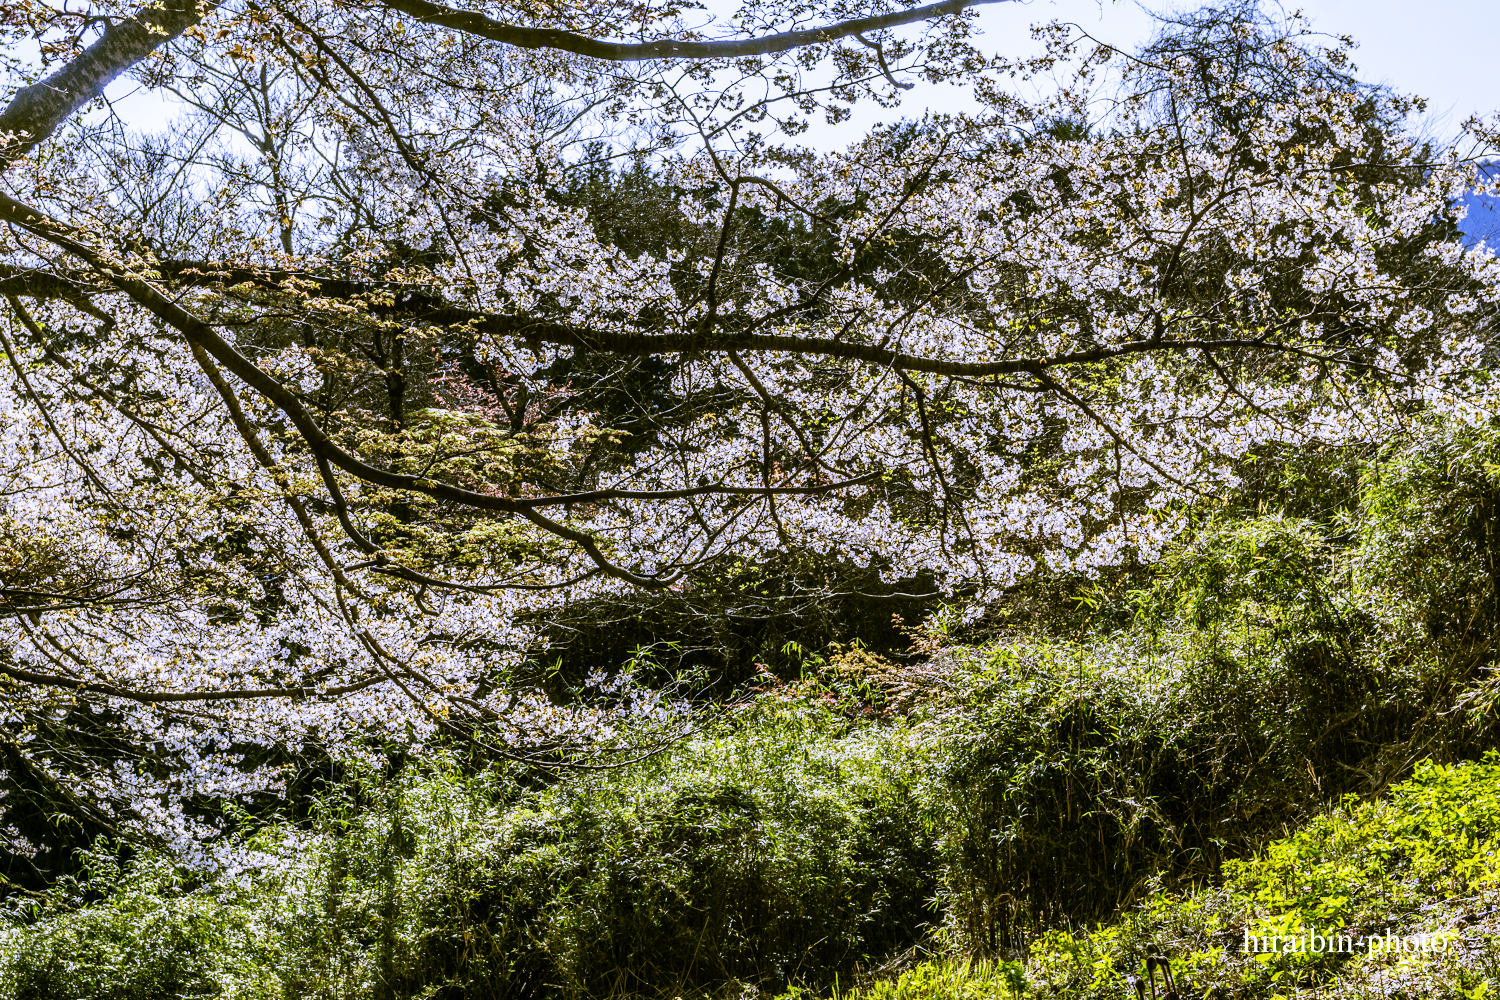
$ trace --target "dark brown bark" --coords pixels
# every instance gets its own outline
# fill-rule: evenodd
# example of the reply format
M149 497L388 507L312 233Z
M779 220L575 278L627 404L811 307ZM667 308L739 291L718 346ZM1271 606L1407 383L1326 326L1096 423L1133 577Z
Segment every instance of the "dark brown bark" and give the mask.
M523 48L560 50L609 61L643 61L655 59L704 59L739 58L776 53L954 14L974 6L1011 0L950 0L896 12L830 24L825 26L744 39L709 41L681 41L672 39L635 43L605 41L557 29L519 27L502 23L475 12L458 10L425 0L380 0L385 6L426 22Z
M46 674L0 663L0 673L27 683L55 687L76 692L87 692L122 698L144 703L171 703L294 697L307 698L336 696L362 690L383 682L387 679L385 675L376 675L353 683L320 688L315 686L284 688L216 690L181 692L155 692L139 691L77 678Z

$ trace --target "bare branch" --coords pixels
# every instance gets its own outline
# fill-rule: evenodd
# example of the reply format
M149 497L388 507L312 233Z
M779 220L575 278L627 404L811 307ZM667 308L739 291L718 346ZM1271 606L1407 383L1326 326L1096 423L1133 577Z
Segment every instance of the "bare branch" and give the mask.
M310 687L220 690L177 692L144 692L72 677L43 674L6 664L0 662L0 673L25 682L122 698L143 703L159 703L259 699L263 698L328 697L351 693L386 681L386 676L378 675L349 684L324 688Z
M464 11L423 0L379 0L385 6L412 16L422 22L442 26L526 49L554 49L605 60L627 62L663 59L722 59L766 55L955 14L975 6L1012 0L950 0L902 11L834 23L817 28L791 31L742 40L682 41L669 39L638 43L606 41L558 29L518 27L499 22L476 12Z

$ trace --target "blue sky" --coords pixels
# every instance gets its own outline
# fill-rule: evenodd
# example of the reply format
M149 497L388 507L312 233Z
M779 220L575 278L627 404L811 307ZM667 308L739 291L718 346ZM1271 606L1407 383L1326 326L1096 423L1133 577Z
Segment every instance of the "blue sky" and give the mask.
M1315 28L1333 34L1351 34L1361 45L1355 56L1361 78L1429 98L1430 128L1436 136L1452 137L1469 114L1489 115L1500 109L1500 75L1495 66L1496 41L1500 38L1500 0L1429 0L1424 4L1386 0L1310 0L1299 5L1287 3L1285 11L1303 10ZM1198 7L1196 0L1147 0L1144 6L1133 0L1012 0L978 8L982 47L997 53L1022 54L1039 48L1029 35L1030 25L1055 20L1073 21L1101 40L1129 49L1147 39L1154 23L1146 11ZM895 110L868 105L857 110L853 120L837 128L818 128L816 136L803 136L828 149L856 140L875 122L920 116L925 109L959 110L973 105L962 88L918 85ZM706 0L709 16L735 6L734 0ZM134 88L119 83L110 90L117 97Z
M1451 138L1470 114L1489 115L1500 109L1500 75L1494 59L1500 34L1500 0L1429 0L1417 4L1387 0L1310 0L1302 4L1285 3L1286 12L1303 11L1316 29L1333 35L1350 34L1361 44L1354 57L1362 79L1428 98L1430 127L1435 135ZM1148 38L1153 24L1144 8L1131 0L1018 0L979 8L983 47L999 53L1024 53L1037 48L1029 36L1029 25L1056 19L1077 23L1094 36L1122 48L1131 48ZM895 112L871 107L836 133L851 140L875 121L918 116L924 108L958 110L971 104L959 88L918 86ZM1198 4L1166 1L1145 4L1152 10L1192 8Z
M1473 240L1485 240L1492 249L1500 249L1500 198L1493 196L1471 196L1466 199L1470 211L1462 224L1462 229ZM1495 161L1488 169L1491 182L1500 182L1500 161Z

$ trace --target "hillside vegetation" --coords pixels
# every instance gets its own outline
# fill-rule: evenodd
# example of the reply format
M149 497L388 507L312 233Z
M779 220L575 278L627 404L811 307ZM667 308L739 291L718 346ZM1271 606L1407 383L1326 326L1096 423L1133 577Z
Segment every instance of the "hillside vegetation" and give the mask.
M1500 905L1500 783L1492 658L1500 433L1429 428L1383 453L1280 460L1236 502L1213 509L1151 570L1020 591L996 615L973 621L950 605L909 630L909 649L877 651L854 636L815 652L790 641L737 698L703 705L695 734L621 768L555 770L518 763L478 766L459 743L412 756L375 747L305 795L301 812L237 817L238 867L207 877L149 851L119 854L101 839L78 876L12 899L0 937L0 997L528 997L847 996L853 1000L1028 996L1131 997L1154 955L1166 957L1182 995L1487 996L1500 989L1495 913ZM1448 934L1443 951L1246 955L1245 936L1297 935L1301 927L1358 936Z

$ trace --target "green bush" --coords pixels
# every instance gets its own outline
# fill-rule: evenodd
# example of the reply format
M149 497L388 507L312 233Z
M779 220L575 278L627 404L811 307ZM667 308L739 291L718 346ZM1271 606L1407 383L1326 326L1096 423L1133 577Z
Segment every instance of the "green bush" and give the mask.
M1375 600L1394 655L1436 661L1446 687L1455 689L1481 681L1467 699L1475 740L1459 753L1471 757L1484 742L1479 733L1491 720L1499 692L1493 671L1497 654L1495 637L1500 626L1500 421L1487 426L1451 429L1439 424L1424 427L1409 440L1394 444L1380 460L1370 464L1362 481L1358 524L1359 546L1352 560L1356 585Z
M1364 920L1428 894L1480 885L1478 844L1493 842L1493 771L1446 767L1494 745L1493 620L1500 451L1488 430L1436 431L1367 464L1352 521L1327 527L1283 515L1207 519L1131 591L1089 591L1097 612L976 649L944 649L919 669L900 667L858 648L796 653L802 677L714 719L702 733L624 768L550 774L508 765L474 772L441 753L350 770L305 823L269 825L253 844L279 859L260 872L198 885L151 853L121 866L94 854L84 887L0 930L0 1000L59 997L442 998L720 995L743 989L820 991L919 944L949 946L944 957L870 989L867 1000L1121 994L1151 948L1178 941L1188 977L1224 990L1333 973L1294 965L1220 972L1234 911L1266 920ZM1375 799L1430 757L1388 805L1353 805L1323 816L1349 792ZM923 633L924 651L948 643L937 623ZM997 961L1030 953L1026 971Z
M922 771L921 748L905 726L853 726L823 709L765 699L728 725L627 770L580 773L536 791L520 792L512 774L467 775L438 761L424 770L366 784L363 808L327 803L314 836L295 840L295 865L266 875L259 887L262 906L275 912L263 947L288 997L512 996L669 995L744 982L777 989L794 980L817 984L921 938L935 918L939 832L911 782Z
M86 857L85 877L77 886L74 901L25 925L0 926L0 996L8 1000L160 1000L164 998L219 997L230 991L254 986L249 947L235 899L204 884L191 889L177 867L157 853L143 854L122 865L102 850ZM237 978L249 969L250 981ZM85 899L100 900L85 906Z
M1022 963L1006 961L961 961L940 957L923 962L901 973L893 979L877 981L867 987L848 991L839 1000L1010 1000L1026 996L1027 982ZM794 993L778 1000L802 1000L798 994Z
M1448 767L1423 761L1410 779L1393 788L1389 800L1372 803L1351 802L1317 818L1248 860L1227 863L1224 899L1243 906L1245 931L1258 937L1307 927L1368 933L1382 930L1418 913L1426 902L1466 896L1483 888L1500 886L1500 759L1492 755L1487 763ZM1267 973L1333 969L1340 957L1293 952L1262 958Z
M1036 935L1007 963L964 962L941 956L928 959L894 979L848 992L840 1000L1008 1000L1012 997L1053 997L1059 1000L1129 1000L1152 973L1153 956L1166 956L1182 996L1231 1000L1289 996L1478 998L1500 996L1500 948L1469 930L1476 914L1500 899L1500 757L1453 767L1424 762L1383 801L1346 800L1246 859L1225 862L1222 885L1175 895L1154 884L1138 906L1107 922L1072 930L1055 928ZM1444 938L1445 947L1428 951L1254 951L1245 949L1246 937L1312 933L1346 934L1361 938L1384 933L1417 941Z
M1430 658L1390 656L1377 617L1350 583L1346 558L1310 523L1273 515L1230 523L1211 522L1164 558L1154 587L1129 595L1136 622L1125 632L1070 641L1023 638L987 652L966 680L964 704L952 713L947 800L955 811L953 851L946 881L949 920L967 946L985 955L1015 947L1017 933L1066 922L1100 920L1135 901L1158 874L1168 886L1188 886L1216 878L1224 860L1245 855L1307 814L1349 792L1372 795L1407 772L1418 751L1477 752L1485 744L1449 713L1460 696Z

